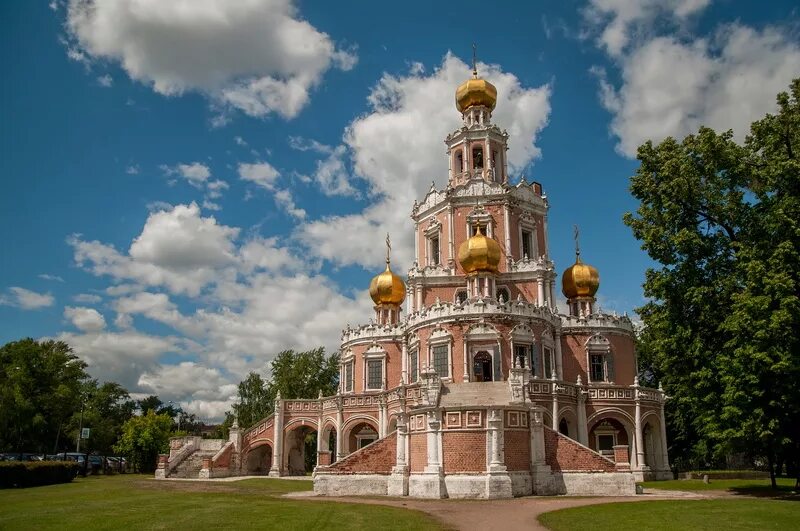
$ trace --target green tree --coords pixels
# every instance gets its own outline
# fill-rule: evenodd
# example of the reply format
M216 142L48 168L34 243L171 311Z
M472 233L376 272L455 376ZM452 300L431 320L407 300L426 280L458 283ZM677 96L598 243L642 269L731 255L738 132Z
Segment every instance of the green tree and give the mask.
M67 430L71 436L68 442L73 446L80 426L91 429L89 439L81 443L82 450L89 452L97 452L104 455L112 455L113 447L121 435L123 424L134 415L136 404L130 397L129 392L116 382L107 382L100 385L93 379L84 385L83 395L85 399L82 425L80 421L80 411L74 412L68 424Z
M796 470L800 390L798 343L798 275L800 271L798 190L800 186L800 167L796 153L800 144L800 80L792 83L792 95L781 94L778 98L780 112L755 123L744 145L734 143L731 131L719 134L706 127L679 143L669 137L657 146L648 141L638 151L640 166L631 181L631 193L641 202L635 214L626 214L625 221L658 267L647 270L644 291L651 301L638 310L646 327L640 338L640 360L673 398L668 404L668 423L671 434L673 463L695 466L718 461L733 450L768 459L771 473L777 456L794 456Z
M73 354L71 349L66 343L58 341L38 341L29 338L8 343L0 347L0 448L21 451L49 452L58 447L67 439L64 433L65 426L73 414L80 409L81 393L88 376L85 370L86 364Z
M158 454L167 452L173 423L173 419L168 414L157 414L151 409L142 415L132 417L125 422L122 428L122 434L118 442L114 446L115 452L126 457L136 471L146 473L154 472L157 462Z
M235 414L240 427L246 429L273 412L275 399L279 391L283 398L316 398L321 391L324 396L335 395L338 384L339 368L339 358L338 353L326 356L323 347L307 351L299 352L288 350L280 352L271 363L271 380L265 380L257 373L251 372L238 386L238 401L232 405L233 413L227 413L221 429L226 434Z
M244 428L248 428L260 420L273 412L275 396L260 375L254 372L250 372L245 379L238 386L238 400L232 407L240 427ZM226 419L228 428L232 423L232 418Z

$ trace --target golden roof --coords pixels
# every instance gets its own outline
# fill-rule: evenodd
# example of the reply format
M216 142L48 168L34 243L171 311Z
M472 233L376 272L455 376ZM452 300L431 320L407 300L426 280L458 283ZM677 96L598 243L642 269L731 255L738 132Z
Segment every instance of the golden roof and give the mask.
M497 97L497 90L495 86L486 80L477 77L477 72L473 71L473 78L467 80L458 87L455 95L456 107L462 113L470 107L478 105L488 107L491 111L495 108Z
M568 299L579 298L593 298L598 290L600 282L598 270L591 265L585 264L581 261L579 255L576 255L576 262L571 266L565 270L562 276L562 290L564 294Z
M458 257L459 262L466 273L471 274L477 272L490 272L497 273L499 264L501 257L501 248L497 242L483 234L479 225L476 234L461 244L459 248Z
M401 278L390 270L390 256L389 258L390 242L387 234L387 244L386 269L371 280L369 290L370 296L376 305L400 305L404 301L406 293L406 286Z

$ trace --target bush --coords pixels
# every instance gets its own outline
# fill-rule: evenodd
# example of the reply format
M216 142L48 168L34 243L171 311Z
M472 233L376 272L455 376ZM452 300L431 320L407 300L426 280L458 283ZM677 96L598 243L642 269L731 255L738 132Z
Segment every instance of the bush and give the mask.
M40 462L0 462L0 488L29 487L71 482L77 474L80 468L77 462L65 461L42 461Z

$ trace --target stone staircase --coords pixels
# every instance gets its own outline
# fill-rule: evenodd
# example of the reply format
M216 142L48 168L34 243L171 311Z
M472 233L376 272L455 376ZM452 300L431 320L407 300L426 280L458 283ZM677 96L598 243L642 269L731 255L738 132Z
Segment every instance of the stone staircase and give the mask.
M190 455L176 467L169 477L174 478L188 478L197 479L202 468L203 458L212 458L216 452L210 451L197 450Z

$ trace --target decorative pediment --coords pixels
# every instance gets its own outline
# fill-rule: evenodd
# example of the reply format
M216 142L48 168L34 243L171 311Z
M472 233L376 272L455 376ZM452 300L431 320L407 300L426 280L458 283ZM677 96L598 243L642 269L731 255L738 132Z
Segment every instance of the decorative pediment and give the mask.
M499 339L499 334L493 326L485 323L479 323L470 327L467 333L467 337L472 340L481 339Z
M585 345L588 350L595 351L600 351L607 352L611 350L611 344L609 340L605 337L599 334L595 334L587 340Z
M512 338L519 340L520 339L526 339L532 341L534 337L534 333L530 326L524 324L520 324L511 329L511 334Z

